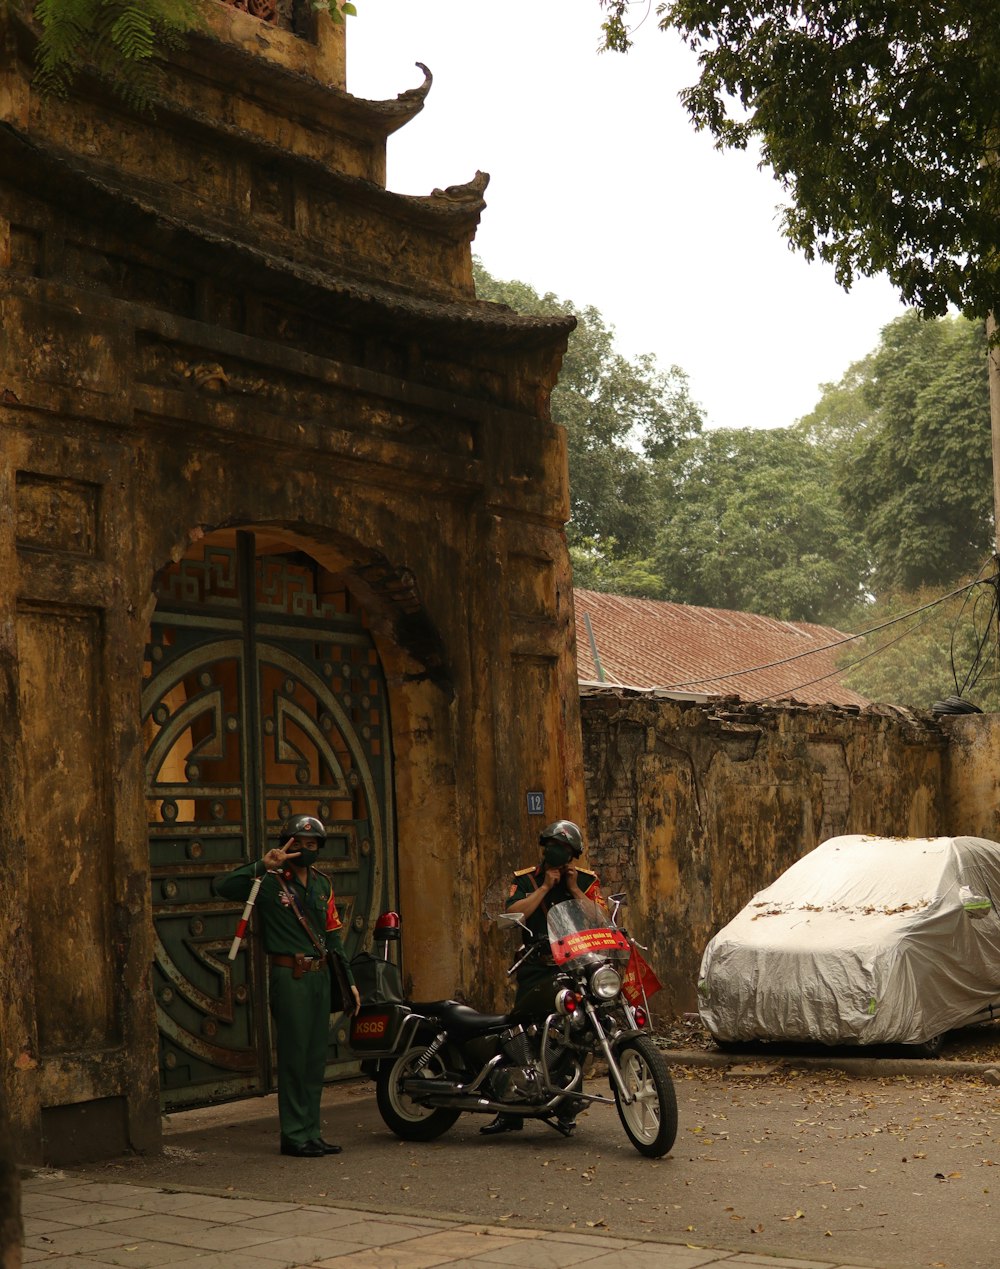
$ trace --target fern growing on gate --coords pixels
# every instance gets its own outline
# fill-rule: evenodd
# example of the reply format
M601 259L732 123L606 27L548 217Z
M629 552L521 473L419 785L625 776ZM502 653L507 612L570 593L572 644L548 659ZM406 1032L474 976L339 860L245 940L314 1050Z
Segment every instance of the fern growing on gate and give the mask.
M88 66L112 81L117 92L131 105L149 109L154 98L159 56L180 46L188 32L204 27L205 0L38 0L32 5L29 0L7 0L16 7L30 9L40 30L34 83L41 91L65 98L77 72ZM348 0L312 0L315 8L329 13L334 22L343 22L345 15L353 15L356 7Z

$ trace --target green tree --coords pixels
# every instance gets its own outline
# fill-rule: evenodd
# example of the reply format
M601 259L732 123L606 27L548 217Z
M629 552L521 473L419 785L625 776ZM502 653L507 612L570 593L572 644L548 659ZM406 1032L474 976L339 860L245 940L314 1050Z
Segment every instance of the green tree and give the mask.
M574 585L579 588L621 595L630 595L657 600L665 596L664 580L655 569L654 562L638 554L631 556L615 555L613 540L609 545L590 538L575 538L570 544L570 556L572 561Z
M837 383L824 383L820 385L821 397L815 408L795 425L797 431L846 461L852 445L873 422L873 410L865 394L865 388L872 377L873 352L851 365Z
M907 593L889 593L857 614L857 624L848 628L863 630L885 627L843 647L838 656L844 682L868 698L925 710L949 695L959 695L986 710L1000 709L1000 667L993 610L996 592L993 583L983 582L941 602L939 589L926 587Z
M621 574L623 561L633 561L644 553L653 541L653 464L671 455L682 441L702 429L702 411L691 398L687 377L676 365L662 372L651 353L628 359L614 349L614 330L594 306L579 307L550 293L541 296L525 282L496 280L476 261L474 270L478 298L504 304L522 314L571 314L577 319L551 402L552 419L566 427L572 516L568 532L575 559L594 585L602 577Z
M709 130L721 148L759 144L763 162L770 166L791 199L785 211L785 234L804 254L831 262L842 285L848 288L855 276L885 272L905 301L937 316L953 305L970 317L984 318L1000 306L1000 166L996 161L1000 119L1000 29L994 5L984 0L821 0L809 3L799 0L669 0L656 8L661 29L675 28L698 54L701 77L682 97L696 128ZM600 0L605 11L604 36L607 48L627 49L630 0Z
M858 536L851 530L836 495L832 457L795 429L718 429L691 440L659 467L661 522L650 565L663 580L663 596L678 602L756 612L788 620L837 621L860 600L865 558Z
M958 317L925 321L913 310L884 327L877 350L851 367L838 385L826 385L820 404L798 426L831 451L839 494L852 528L864 539L869 563L868 586L874 594L916 590L925 585L946 589L989 557L993 535L991 447L988 383L985 376L986 338L983 324Z

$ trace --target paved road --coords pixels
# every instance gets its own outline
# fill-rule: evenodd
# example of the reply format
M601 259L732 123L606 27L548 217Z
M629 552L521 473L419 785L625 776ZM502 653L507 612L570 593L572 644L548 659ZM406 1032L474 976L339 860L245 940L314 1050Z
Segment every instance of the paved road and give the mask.
M478 1136L479 1120L466 1116L440 1141L420 1146L400 1142L383 1127L366 1081L329 1089L324 1101L325 1135L345 1144L343 1155L319 1160L292 1160L279 1156L273 1097L170 1117L163 1157L122 1160L82 1170L87 1179L187 1188L259 1200L347 1206L397 1215L485 1222L492 1227L666 1242L830 1265L872 1265L884 1269L993 1269L1000 1258L995 1246L994 1186L1000 1183L1000 1091L975 1076L941 1073L934 1077L854 1078L833 1069L801 1073L749 1064L727 1071L675 1066L681 1126L674 1152L662 1161L645 1160L630 1147L611 1107L594 1107L582 1118L577 1137L566 1141L541 1125L492 1141Z

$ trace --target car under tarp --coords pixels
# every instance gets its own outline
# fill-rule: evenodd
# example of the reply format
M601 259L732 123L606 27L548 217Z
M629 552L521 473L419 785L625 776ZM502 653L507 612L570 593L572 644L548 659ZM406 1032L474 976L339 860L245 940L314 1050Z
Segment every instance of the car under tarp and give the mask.
M713 1037L722 1042L789 1041L833 1045L928 1044L953 1028L1000 1013L1000 843L967 836L922 839L848 835L829 839L794 864L750 902L710 940L703 955L698 986L700 1015Z

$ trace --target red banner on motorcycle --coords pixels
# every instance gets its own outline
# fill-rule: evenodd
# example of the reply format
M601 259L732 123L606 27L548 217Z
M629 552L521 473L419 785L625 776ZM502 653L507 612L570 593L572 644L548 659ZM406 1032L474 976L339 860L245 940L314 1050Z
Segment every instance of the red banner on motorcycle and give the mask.
M629 945L624 936L618 931L605 928L599 928L573 933L554 941L551 945L553 957L558 966L578 956L590 953L602 953L610 950L629 951Z
M622 993L631 1005L641 1004L643 1000L661 989L661 984L648 964L633 945L631 949L631 954L622 983Z

